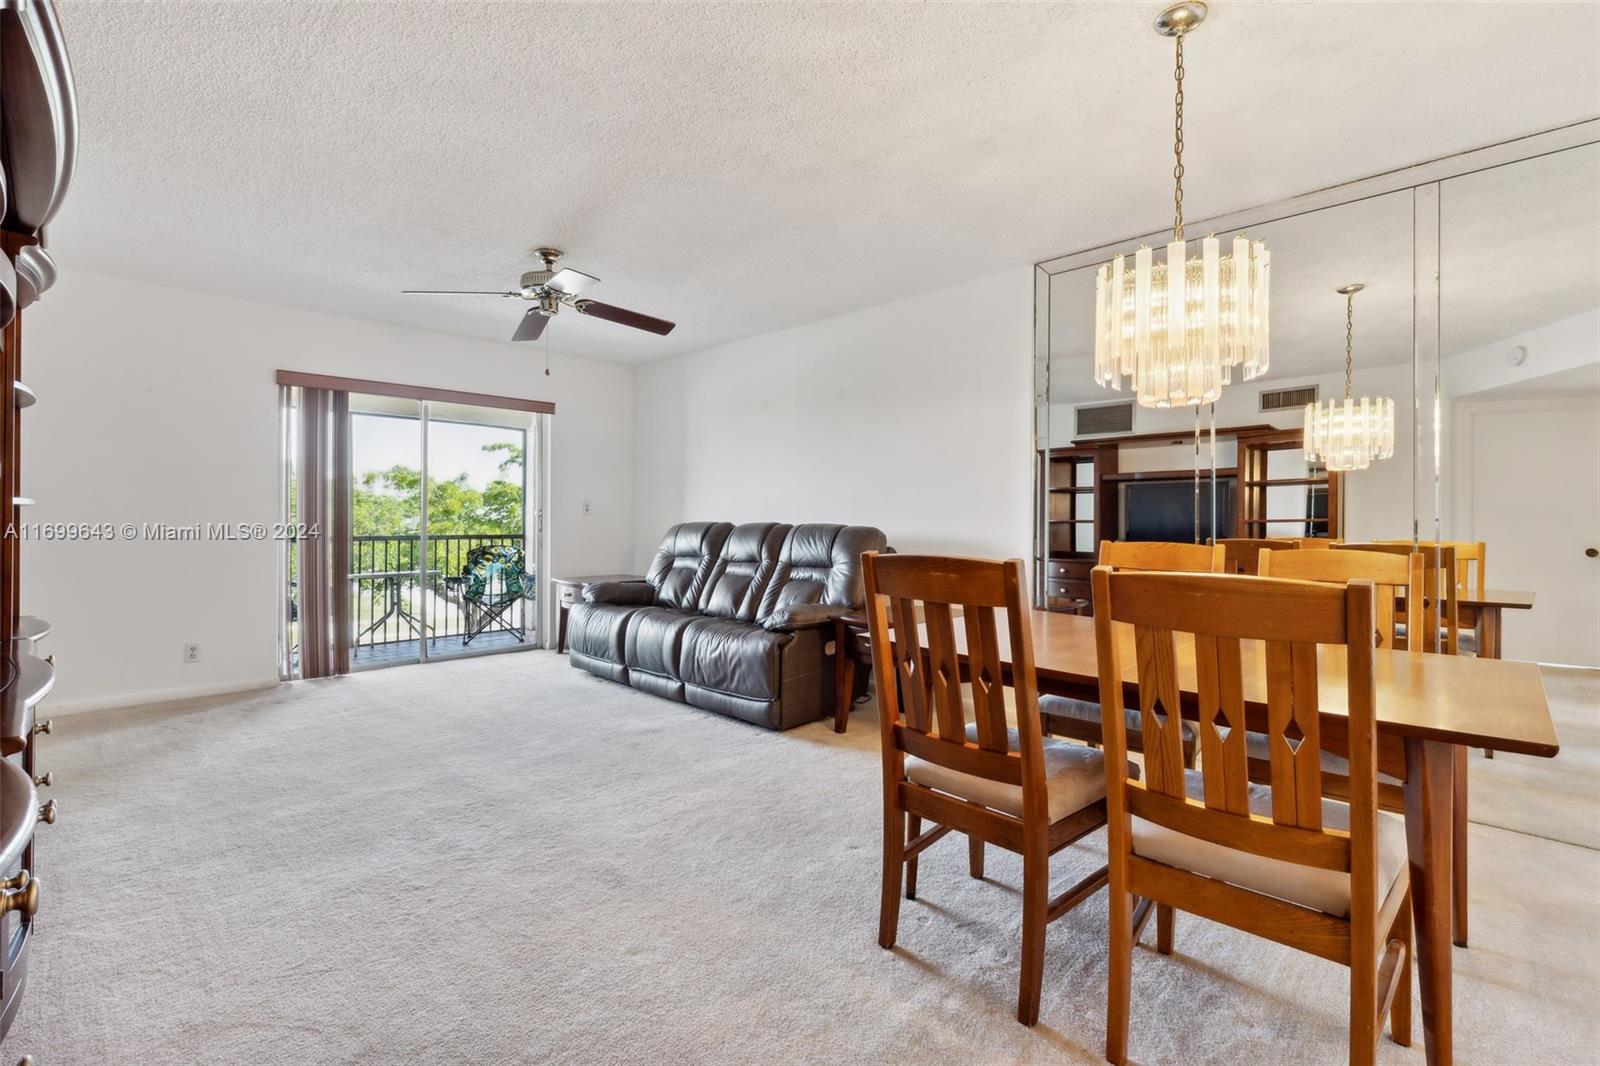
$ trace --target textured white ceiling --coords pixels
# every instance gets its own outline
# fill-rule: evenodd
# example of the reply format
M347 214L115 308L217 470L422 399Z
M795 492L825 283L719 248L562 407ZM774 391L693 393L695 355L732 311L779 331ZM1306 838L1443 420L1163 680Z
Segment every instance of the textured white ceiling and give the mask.
M570 353L637 362L788 326L1160 227L1169 215L1171 47L1149 29L1162 4L110 4L65 2L61 13L78 80L82 136L78 177L52 236L64 269L82 268L475 336L509 338L520 309L497 298L400 297L402 287L511 288L536 243L564 246L571 265L603 278L593 297L681 323L666 339L566 313L551 328L554 346ZM1250 4L1220 0L1188 49L1187 210L1205 217L1592 116L1600 110L1600 4Z

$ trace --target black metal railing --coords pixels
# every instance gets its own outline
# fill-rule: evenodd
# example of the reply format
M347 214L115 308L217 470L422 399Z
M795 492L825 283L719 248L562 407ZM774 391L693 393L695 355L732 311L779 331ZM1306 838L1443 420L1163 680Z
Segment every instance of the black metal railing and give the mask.
M501 534L433 535L428 538L426 567L422 566L421 538L415 535L353 535L350 564L352 627L352 655L357 661L400 655L424 634L434 642L451 637L457 646L466 631L466 607L459 587L446 580L460 576L469 550L481 545L525 546L523 536ZM531 599L516 603L506 615L512 625L530 629L534 617Z

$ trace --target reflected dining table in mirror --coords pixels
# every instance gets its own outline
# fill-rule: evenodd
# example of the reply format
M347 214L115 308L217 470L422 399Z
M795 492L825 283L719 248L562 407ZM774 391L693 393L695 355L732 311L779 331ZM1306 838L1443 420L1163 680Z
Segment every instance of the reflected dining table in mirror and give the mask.
M1407 841L1414 895L1417 959L1427 1063L1443 1064L1452 1062L1452 817L1458 749L1466 746L1550 758L1560 750L1542 679L1534 663L1441 655L1414 655L1381 649L1375 652L1379 771L1403 780ZM1099 701L1098 669L1093 618L1035 610L1030 613L1039 693ZM1319 648L1319 699L1324 747L1341 754L1346 697L1343 648ZM1249 729L1265 729L1267 710L1261 643L1246 642L1243 685ZM1192 640L1177 635L1177 664L1184 717L1198 718L1196 671ZM1123 661L1129 697L1134 696L1137 664L1132 629L1125 628ZM1009 671L1010 645L1003 630L999 635L1001 657ZM964 629L956 628L957 649L964 657Z

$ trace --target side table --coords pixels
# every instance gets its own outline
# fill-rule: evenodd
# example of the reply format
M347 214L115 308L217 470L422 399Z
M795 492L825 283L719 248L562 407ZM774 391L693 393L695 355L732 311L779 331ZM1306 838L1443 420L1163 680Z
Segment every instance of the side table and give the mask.
M642 582L646 579L642 575L619 574L595 575L571 577L553 577L551 581L552 593L558 608L558 628L556 649L559 655L566 653L566 641L569 608L581 599L583 586L591 583L614 582Z

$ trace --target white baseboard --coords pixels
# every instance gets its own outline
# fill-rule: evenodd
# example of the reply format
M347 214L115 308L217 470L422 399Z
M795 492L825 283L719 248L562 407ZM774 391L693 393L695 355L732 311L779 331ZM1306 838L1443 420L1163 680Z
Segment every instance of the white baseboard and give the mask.
M214 696L257 692L273 688L286 682L257 678L221 683L91 697L76 700L56 701L46 696L37 713L42 717L66 716L103 710L135 707Z

